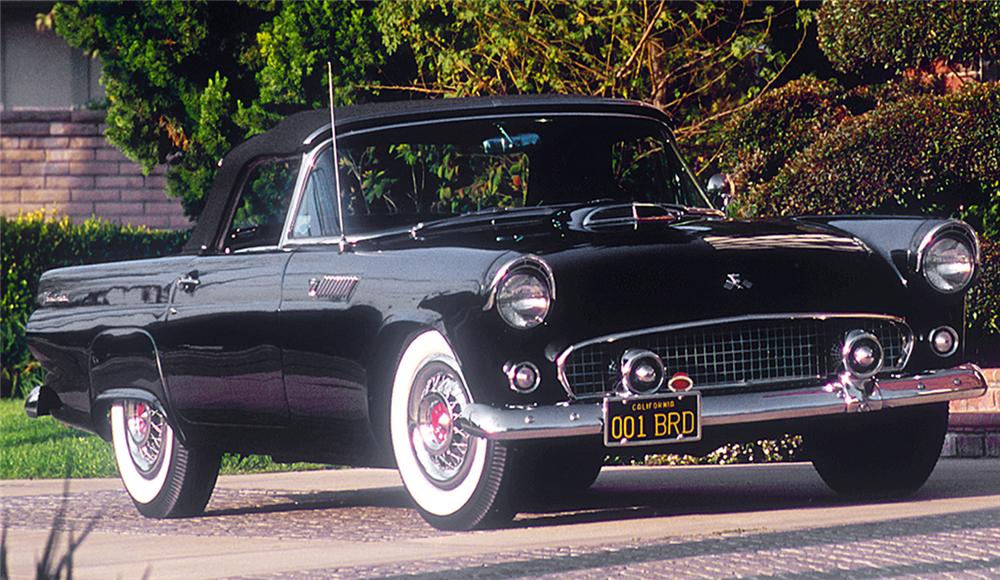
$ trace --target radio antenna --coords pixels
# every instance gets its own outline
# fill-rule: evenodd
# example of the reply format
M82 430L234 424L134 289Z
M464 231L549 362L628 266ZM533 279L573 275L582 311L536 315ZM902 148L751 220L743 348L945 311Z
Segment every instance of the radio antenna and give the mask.
M344 225L344 214L342 197L339 174L339 159L335 118L334 89L332 71L332 63L327 61L328 75L329 103L332 144L333 167L338 216L338 224L340 232L339 249L342 254L345 250L347 245L347 240Z

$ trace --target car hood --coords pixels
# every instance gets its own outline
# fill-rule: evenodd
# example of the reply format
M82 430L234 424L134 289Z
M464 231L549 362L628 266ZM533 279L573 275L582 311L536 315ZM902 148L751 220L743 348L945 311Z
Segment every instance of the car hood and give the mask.
M587 318L590 327L575 333L581 338L671 323L756 314L838 312L902 314L906 307L905 285L891 265L853 237L835 230L787 221L747 221L700 219L676 224L641 224L628 231L591 232L587 241L580 237L574 244L540 253L553 269L557 287L557 299L550 318L553 327L574 328L576 319Z
M528 210L507 214L474 216L421 228L395 243L435 246L460 245L509 250L507 256L539 255L553 268L557 296L547 323L556 333L571 340L672 323L754 314L834 312L904 314L908 307L904 281L885 259L846 232L831 227L788 220L735 220L696 215L630 220L593 225L581 216L582 209Z

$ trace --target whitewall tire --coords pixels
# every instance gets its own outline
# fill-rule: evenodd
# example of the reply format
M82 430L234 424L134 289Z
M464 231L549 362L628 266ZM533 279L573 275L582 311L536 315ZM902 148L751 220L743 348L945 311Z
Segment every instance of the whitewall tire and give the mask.
M206 450L190 449L179 441L159 405L139 400L121 400L114 403L110 410L111 433L116 462L121 479L136 507L143 515L153 518L181 517L201 513L211 496L219 470L220 458L218 454Z
M473 401L459 363L446 339L438 331L425 331L409 343L399 360L393 380L390 404L390 434L394 455L401 478L408 493L425 519L439 529L470 529L495 525L509 519L513 514L505 491L510 487L511 458L508 447L504 444L470 436L455 425L457 415Z

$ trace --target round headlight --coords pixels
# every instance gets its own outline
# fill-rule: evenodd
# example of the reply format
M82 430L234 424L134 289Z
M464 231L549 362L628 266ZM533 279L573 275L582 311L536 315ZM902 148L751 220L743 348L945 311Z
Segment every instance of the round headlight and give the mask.
M975 269L975 257L969 245L955 237L945 236L933 242L926 250L923 259L923 268L924 276L930 285L940 292L949 293L957 292L965 288L972 279Z
M551 303L551 296L549 287L540 277L531 272L525 271L513 271L505 277L497 290L496 301L499 314L507 324L518 329L526 329L535 327L542 323L548 313Z

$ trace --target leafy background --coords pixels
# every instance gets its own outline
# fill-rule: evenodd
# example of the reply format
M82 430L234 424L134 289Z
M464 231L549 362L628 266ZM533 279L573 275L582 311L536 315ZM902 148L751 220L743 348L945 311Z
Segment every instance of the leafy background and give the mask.
M970 342L979 360L1000 363L1000 138L1000 90L997 82L975 78L979 71L996 71L1000 48L1000 0L969 2L882 2L835 0L824 2L590 2L574 0L537 0L513 3L476 0L359 3L312 0L301 2L98 2L60 3L37 20L103 63L109 140L147 169L169 162L167 194L180 199L190 217L197 219L219 158L232 146L271 127L289 111L326 106L325 62L333 62L338 103L475 95L557 92L632 98L652 103L670 115L682 150L701 178L725 170L737 188L732 213L745 216L782 215L805 212L915 213L962 217L983 234L984 265L969 301ZM91 222L79 226L35 215L3 220L3 393L15 391L33 367L20 339L40 271L58 265L153 255L174 250L185 236Z

